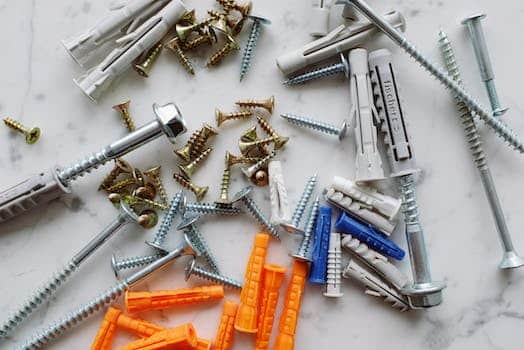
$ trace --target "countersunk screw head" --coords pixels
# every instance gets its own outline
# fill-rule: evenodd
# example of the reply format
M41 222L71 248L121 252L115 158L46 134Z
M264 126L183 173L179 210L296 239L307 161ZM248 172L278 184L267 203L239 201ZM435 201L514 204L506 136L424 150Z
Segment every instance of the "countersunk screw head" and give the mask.
M178 107L173 103L169 103L162 106L155 103L153 106L153 108L156 118L160 125L163 131L171 142L174 143L176 136L187 131L186 123Z
M268 19L260 16L252 15L247 16L247 17L255 21L257 21L263 24L269 25L272 22Z
M196 260L193 256L188 262L186 266L184 271L185 273L185 281L188 281L192 274L195 266L196 266Z
M467 17L463 20L462 20L461 24L466 25L471 22L477 20L481 20L487 17L487 15L482 13L478 13Z
M200 217L200 215L190 215L192 216L187 216L183 218L179 225L177 226L177 230L182 230L192 225L198 221Z
M117 259L114 253L111 258L111 263L112 269L116 278L118 278L118 272L117 263Z
M347 120L344 120L339 130L339 134L338 135L339 141L343 140L347 134L348 126Z
M25 139L27 144L33 144L38 141L41 132L39 127L32 127L25 135Z

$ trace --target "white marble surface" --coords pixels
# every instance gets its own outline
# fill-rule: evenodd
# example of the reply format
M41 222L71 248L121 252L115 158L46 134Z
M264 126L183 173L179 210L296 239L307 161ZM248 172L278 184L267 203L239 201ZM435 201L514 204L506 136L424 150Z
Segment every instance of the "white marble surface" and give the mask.
M214 107L230 109L237 98L276 96L277 106L272 122L277 129L293 138L279 157L283 162L290 195L295 203L308 176L318 170L322 187L334 174L354 176L354 145L350 137L340 145L336 140L293 127L277 117L280 112L294 112L338 123L349 113L348 85L341 77L296 88L281 86L282 77L274 63L277 56L308 42L309 1L255 0L256 7L274 21L259 42L253 67L243 84L238 83L240 55L229 59L217 69L204 69L204 56L197 61L197 76L189 77L170 54L163 54L148 81L131 72L96 106L76 88L71 80L82 73L63 49L59 40L82 31L106 13L107 1L0 1L0 40L1 54L0 115L14 117L29 125L40 125L44 133L38 144L27 146L21 137L0 129L0 168L2 188L15 183L26 176L54 164L67 164L126 134L111 105L131 97L131 111L138 125L152 119L151 103L178 102L191 130L213 120ZM443 305L430 310L400 314L364 293L360 286L345 280L343 299L326 300L318 287L307 286L297 331L296 349L340 348L365 349L521 349L523 342L524 303L521 292L524 285L523 270L501 272L496 268L502 254L489 208L463 137L455 108L448 93L385 37L365 45L370 48L389 47L394 53L418 162L424 173L418 192L434 278L447 281ZM117 212L96 189L108 167L74 182L74 199L61 199L40 210L0 226L0 315L2 320L44 280L114 218ZM394 9L404 12L407 20L407 34L426 53L439 60L436 39L439 26L447 30L455 45L467 87L487 105L487 101L467 35L459 20L478 10L490 14L484 25L503 102L512 108L505 117L519 135L524 135L524 113L519 74L523 49L521 35L524 4L516 0L500 2L472 0L402 0L383 2L374 0L370 3L383 11ZM106 244L80 271L0 348L12 349L39 329L113 284L115 280L109 264L112 253L121 256L149 253L143 242L155 233L130 227ZM524 251L522 204L524 161L482 126L482 134L500 196L517 249ZM226 273L241 280L256 226L249 216L234 218L206 219L201 228ZM221 310L219 303L150 313L142 316L168 326L192 321L201 336L213 339ZM236 138L252 121L226 124L214 142L215 151L196 176L196 182L210 185L209 201L218 193L223 151L235 149ZM172 146L162 138L125 157L139 168L161 163L165 182L171 195L179 188L170 177L176 166ZM80 349L89 347L102 317L101 313L50 345L54 349ZM183 287L183 263L176 263L136 289L141 291ZM292 243L286 238L282 246L272 241L268 261L291 266L286 249ZM251 348L252 338L237 333L234 349ZM255 197L265 211L269 212L267 189L258 189ZM201 13L214 4L207 2L187 1ZM237 171L231 191L239 190L246 182ZM405 248L404 235L400 229L393 238ZM119 333L116 344L123 345L132 338ZM409 274L408 262L399 264ZM236 299L235 293L228 293L227 298ZM179 233L171 235L173 245ZM339 9L333 16L338 21Z

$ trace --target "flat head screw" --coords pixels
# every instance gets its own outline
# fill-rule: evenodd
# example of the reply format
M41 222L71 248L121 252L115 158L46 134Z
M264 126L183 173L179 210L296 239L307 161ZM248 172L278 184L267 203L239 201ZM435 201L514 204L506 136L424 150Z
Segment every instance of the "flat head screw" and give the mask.
M501 116L510 109L508 108L502 108L494 82L494 74L490 57L481 22L487 16L484 14L476 14L465 18L461 23L466 26L470 35L474 50L477 62L479 66L482 80L484 81L494 116Z
M217 108L216 110L215 108L215 117L218 128L219 127L225 122L230 120L239 119L246 119L252 117L253 113L253 112L248 110L246 111L240 111L228 113L223 112Z
M38 127L34 127L30 129L29 129L25 127L20 123L11 118L3 118L5 125L14 130L23 134L24 134L26 143L29 144L33 144L38 141L41 132L39 128Z
M134 68L140 76L148 78L151 70L153 66L160 54L164 46L163 42L159 42L152 48L143 56L138 59L137 63L135 63Z
M256 115L256 117L257 121L260 126L266 133L272 137L276 138L275 139L274 145L275 149L279 149L283 147L289 140L289 137L284 137L279 135L273 128L265 119L258 115Z
M183 187L188 189L195 194L196 200L201 201L204 197L209 189L208 186L199 186L193 183L180 174L174 174L173 176L174 180L180 184Z
M146 176L151 180L158 191L161 199L164 204L168 204L168 199L166 191L161 179L161 166L158 166L147 169L143 174Z
M275 104L275 100L274 96L271 96L271 97L265 100L256 100L252 99L242 100L237 101L236 104L237 105L242 108L262 108L266 110L271 114L272 114Z
M251 15L247 17L253 19L253 22L247 44L246 45L241 63L240 76L240 81L242 81L244 77L247 73L251 65L254 54L254 51L260 36L261 30L262 25L267 25L271 24L271 21L265 18Z
M193 66L182 49L179 37L175 37L166 44L166 48L173 52L177 58L180 63L186 71L192 75L195 75L195 71ZM190 46L195 47L201 44L200 42L194 43L196 42L191 42L186 45L192 45ZM205 42L207 40L201 39ZM198 40L198 38L194 40Z
M207 63L208 68L209 67L218 65L227 55L235 50L239 50L241 48L240 47L234 38L229 35L227 36L228 40L221 48L210 57Z
M340 53L340 62L313 70L290 78L283 82L284 85L296 85L303 84L307 82L328 77L336 74L343 73L346 78L349 78L350 73L350 69L349 64L344 54Z
M119 175L123 173L127 173L128 174L132 173L133 169L129 163L121 158L117 158L115 161L115 165L108 175L103 179L98 189L99 191L107 188L111 186Z
M112 108L120 113L121 116L128 130L132 132L136 130L133 120L131 117L129 110L130 100L121 103L113 106Z
M198 168L198 167L207 157L211 152L214 149L210 147L205 150L196 158L188 164L186 165L178 165L178 167L184 174L188 179L190 179Z

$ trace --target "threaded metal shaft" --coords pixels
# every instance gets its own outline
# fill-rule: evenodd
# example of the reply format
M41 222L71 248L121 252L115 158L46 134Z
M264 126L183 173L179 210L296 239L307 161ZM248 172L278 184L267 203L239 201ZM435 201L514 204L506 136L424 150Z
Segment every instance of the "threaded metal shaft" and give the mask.
M67 185L71 181L90 172L93 169L95 169L112 159L107 157L104 151L95 153L89 156L84 159L73 164L67 168L59 171L57 176L61 183Z
M207 203L188 203L185 207L187 211L200 213L201 214L207 214L230 215L236 215L241 213L240 209L235 207L230 206L226 206Z
M294 256L303 258L309 260L312 258L310 256L311 242L316 223L319 211L319 197L314 202L311 208L307 223L305 228L303 237L301 243L297 252Z
M192 267L192 274L196 275L199 277L224 286L229 287L236 289L242 289L242 284L239 282L229 277L218 274L208 270L202 267L196 265Z
M288 121L299 126L308 128L322 132L327 134L339 136L342 131L339 127L325 122L304 117L296 115L285 113L280 115Z
M190 241L196 248L201 254L204 259L207 263L216 273L220 273L218 263L207 242L199 230L193 223L185 233Z
M314 189L317 182L317 174L314 174L307 182L303 192L299 201L292 216L292 225L298 228L306 207L309 201Z
M135 256L121 259L120 261L116 261L113 257L112 267L115 274L123 270L135 268L144 266L148 265L157 260L165 255L164 253L156 253L158 254L143 256Z
M275 238L280 240L280 236L274 225L271 224L268 218L267 219L261 210L252 198L247 196L243 196L242 200L248 210L257 221Z
M342 63L337 63L319 68L305 73L288 79L283 82L284 85L294 85L303 84L310 81L327 77L340 73L344 73L347 67Z
M170 229L173 223L174 218L179 211L180 206L183 196L183 191L179 191L171 201L169 208L163 219L163 220L159 228L154 237L153 241L149 244L156 247L162 247L164 243L166 236Z
M260 35L261 29L261 25L260 20L254 18L253 23L250 33L243 55L241 64L240 75L240 81L242 81L247 72L250 68L253 56L254 50L257 44Z

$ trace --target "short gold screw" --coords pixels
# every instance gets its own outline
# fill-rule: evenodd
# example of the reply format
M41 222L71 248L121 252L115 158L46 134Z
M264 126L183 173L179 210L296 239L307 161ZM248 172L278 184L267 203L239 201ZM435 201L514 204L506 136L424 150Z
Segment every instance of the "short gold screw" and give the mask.
M178 165L179 169L184 173L186 177L190 179L202 161L210 154L213 149L212 148L208 148L203 152L196 158L188 164L184 166L182 165Z
M251 157L236 156L226 151L225 160L226 165L229 169L232 165L239 164L253 164L257 163L260 159L261 158Z
M167 48L173 52L177 57L179 61L187 72L194 76L195 73L194 68L182 49L180 43L180 39L177 37L175 37L166 44L166 48Z
M117 158L115 161L115 165L111 171L103 180L98 189L99 191L108 187L112 185L118 176L123 173L130 173L134 170L133 169L129 163L121 158Z
M159 55L163 48L164 44L161 42L159 42L148 51L143 56L139 57L137 61L134 66L135 70L142 76L146 78L148 77L152 67L156 61Z
M34 127L30 129L28 129L22 125L22 124L11 118L7 118L9 117L3 119L6 126L25 135L25 139L27 144L34 144L39 139L40 135L40 130L38 127Z
M112 108L120 112L121 116L124 121L127 128L130 132L135 131L135 126L133 121L130 115L129 110L130 101L128 99L128 101L115 105Z
M221 184L219 199L214 202L217 204L226 205L232 203L229 199L230 176L231 172L229 167L226 167L223 171L222 177Z
M260 147L258 146L263 146L267 145L276 141L276 137L266 137L268 138L264 138L253 141L248 141L248 142L240 140L239 143L239 148L241 152L241 153L245 155L250 153L253 149Z
M130 195L124 195L122 198L126 201L132 206L139 205L141 205L155 209L164 211L168 209L168 206L161 203L155 202L155 201Z
M188 189L194 193L198 201L202 200L206 194L208 190L207 186L204 187L198 186L186 179L183 175L178 174L174 173L173 178L182 186Z
M203 151L205 147L208 140L212 137L218 135L218 131L205 122L201 129L198 130L193 133L188 141L184 147L174 151L184 162L189 162L199 156Z
M210 57L207 63L208 67L217 65L230 53L235 50L239 50L241 48L238 44L230 35L227 36L228 40L221 48Z
M128 187L132 185L136 185L137 183L136 179L132 178L127 178L112 185L106 188L106 191L110 193L117 193L121 192Z
M253 111L241 111L226 113L223 112L217 108L216 110L215 108L215 117L218 128L219 127L226 121L230 120L239 119L245 119L249 118L253 115Z
M189 51L194 49L202 45L207 44L212 44L214 43L218 40L214 31L211 27L208 27L207 32L201 35L194 39L188 41L184 43L182 49L185 51Z
M151 168L144 171L144 175L150 178L153 183L156 187L159 193L159 195L163 203L167 205L168 203L168 197L161 179L161 166L157 166Z
M236 102L237 105L242 108L262 108L266 110L270 113L272 114L274 107L275 101L274 96L271 96L271 97L265 100L253 100L255 99L241 100Z
M266 120L261 117L261 116L257 115L256 117L257 121L263 130L268 134L276 139L275 142L275 149L279 149L285 145L289 139L289 137L284 137L279 135L271 126Z

